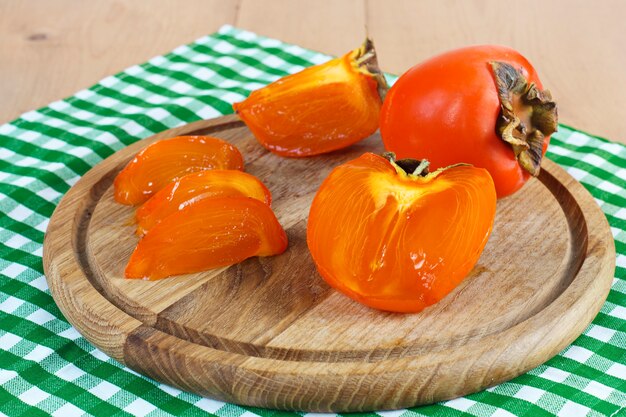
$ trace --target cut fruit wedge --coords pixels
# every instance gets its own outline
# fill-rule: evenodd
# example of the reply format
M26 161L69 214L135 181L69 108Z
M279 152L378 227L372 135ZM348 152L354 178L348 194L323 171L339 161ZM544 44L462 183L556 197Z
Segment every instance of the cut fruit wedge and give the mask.
M205 198L226 197L250 197L261 201L269 206L271 202L271 193L258 178L244 172L235 170L208 170L187 175L168 184L153 196L136 211L137 235L143 235L169 215L180 210Z
M114 181L115 199L119 203L129 205L137 205L144 202L170 182L190 173L213 169L226 169L243 170L243 160L242 156L236 147L220 139L208 136L181 136L155 142L137 154L117 176Z
M247 99L233 105L235 111L265 148L279 155L289 157L305 157L329 152L349 146L371 135L378 129L380 109L388 87L383 74L378 67L375 49L369 38L362 46L340 57L282 78L263 88L253 91Z
M198 272L235 264L253 256L272 256L284 252L287 246L287 236L269 206L263 202L251 197L218 197L203 199L171 214L150 230L139 242L132 255L125 271L126 278L157 280L171 276Z

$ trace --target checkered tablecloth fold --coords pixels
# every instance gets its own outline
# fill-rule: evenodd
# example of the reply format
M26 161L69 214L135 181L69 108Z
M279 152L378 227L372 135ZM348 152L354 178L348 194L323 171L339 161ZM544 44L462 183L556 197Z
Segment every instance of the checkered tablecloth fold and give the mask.
M231 104L246 97L252 90L305 67L326 61L330 57L225 25L218 32L109 77L90 88L0 126L0 416L44 416L71 417L84 415L187 416L212 414L220 417L292 415L304 415L225 404L174 389L139 375L115 361L91 345L65 320L51 297L42 270L42 243L50 216L64 193L89 169L120 148L155 133L190 122L232 113ZM433 405L378 414L386 417L433 416L467 416L490 417L519 416L626 416L626 324L626 147L562 125L554 136L547 156L562 166L589 190L608 218L616 244L617 264L612 290L596 319L572 345L543 365L511 381L473 395Z

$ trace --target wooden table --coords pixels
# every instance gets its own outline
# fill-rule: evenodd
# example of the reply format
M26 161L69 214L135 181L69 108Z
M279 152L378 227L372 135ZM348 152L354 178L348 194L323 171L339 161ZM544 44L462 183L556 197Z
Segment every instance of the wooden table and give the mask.
M364 0L218 0L89 0L0 0L0 122L9 121L24 112L72 94L106 76L212 32L226 23L330 54L341 54L359 45L366 34L375 40L383 69L393 73L401 73L419 61L444 50L471 44L497 43L509 45L521 51L537 68L545 85L559 102L560 122L626 144L626 33L623 22L626 15L626 1L606 0L591 3L585 0L535 0L520 3L495 0L456 1Z

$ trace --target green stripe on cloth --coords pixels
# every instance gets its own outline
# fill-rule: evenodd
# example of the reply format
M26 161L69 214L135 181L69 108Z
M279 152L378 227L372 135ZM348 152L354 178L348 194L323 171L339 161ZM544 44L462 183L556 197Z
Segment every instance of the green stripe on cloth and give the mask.
M42 273L42 242L49 218L64 193L89 169L120 148L164 129L233 112L230 105L258 88L284 75L327 60L328 56L226 26L216 33L130 68L68 98L22 115L19 119L0 126L0 416L145 416L190 416L211 414L222 417L262 417L307 415L226 404L175 389L139 375L110 358L87 342L63 317L51 297ZM594 321L573 344L550 361L511 381L485 391L454 400L408 410L361 414L365 416L402 417L423 416L617 416L626 403L626 147L562 125L553 137L548 156L563 167L590 191L609 219L618 254L615 278L609 298Z

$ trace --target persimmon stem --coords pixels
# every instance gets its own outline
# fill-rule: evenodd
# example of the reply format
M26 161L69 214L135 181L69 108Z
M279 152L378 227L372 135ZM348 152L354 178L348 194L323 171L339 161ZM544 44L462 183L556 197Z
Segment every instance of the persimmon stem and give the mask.
M422 159L420 163L415 169L412 173L412 175L421 176L427 174L430 163L427 159Z
M375 51L373 50L365 50L364 54L360 56L356 59L356 64L359 66L368 64L371 60L375 59L376 55ZM371 42L368 38L365 43L370 42Z
M429 173L429 167L430 163L427 159L420 160L418 159L408 158L396 160L396 156L394 152L385 152L381 155L386 159L398 170L398 169L404 172L405 174L413 176L419 176L426 177Z

